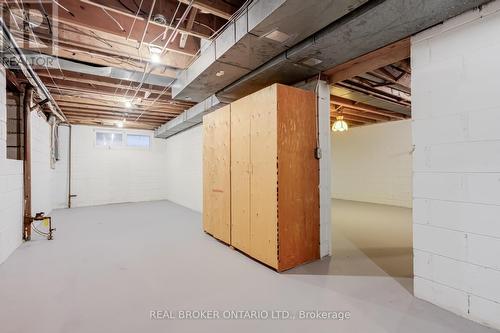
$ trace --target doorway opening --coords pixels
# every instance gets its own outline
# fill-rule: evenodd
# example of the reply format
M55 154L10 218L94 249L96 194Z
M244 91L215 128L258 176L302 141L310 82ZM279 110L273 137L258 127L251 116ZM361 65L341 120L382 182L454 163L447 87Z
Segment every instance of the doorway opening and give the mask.
M396 279L410 291L412 287L413 268L412 215L412 155L413 151L411 131L411 69L409 53L409 41L401 41L334 68L328 74L331 79L330 94L332 181L331 187L332 201L332 273L338 275L371 276L387 276Z

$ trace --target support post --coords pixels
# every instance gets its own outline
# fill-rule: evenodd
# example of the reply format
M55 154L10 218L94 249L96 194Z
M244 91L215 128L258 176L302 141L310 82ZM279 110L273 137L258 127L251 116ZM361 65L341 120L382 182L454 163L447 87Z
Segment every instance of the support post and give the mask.
M319 162L320 166L320 186L319 190L320 194L320 253L321 257L331 255L331 179L331 140L330 117L330 87L326 81L320 80L317 86L318 124L319 147L321 148L322 156Z
M24 143L25 147L24 152L23 171L24 183L24 213L23 234L23 238L26 242L31 239L31 224L32 220L31 203L31 109L33 97L33 89L31 86L27 86L24 93L23 109L24 117Z
M317 104L317 125L318 145L320 149L321 155L319 159L319 187L320 219L320 257L331 255L331 170L331 145L330 112L330 86L322 77L318 79L311 79L297 83L295 87L308 90L312 90L316 92Z

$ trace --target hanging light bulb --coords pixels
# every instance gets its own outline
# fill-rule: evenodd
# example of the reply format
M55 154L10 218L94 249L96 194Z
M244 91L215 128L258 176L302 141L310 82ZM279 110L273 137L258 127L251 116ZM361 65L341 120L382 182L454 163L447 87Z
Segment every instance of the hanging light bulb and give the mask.
M332 126L332 131L337 132L343 132L348 130L348 125L346 121L344 120L342 115L338 115Z

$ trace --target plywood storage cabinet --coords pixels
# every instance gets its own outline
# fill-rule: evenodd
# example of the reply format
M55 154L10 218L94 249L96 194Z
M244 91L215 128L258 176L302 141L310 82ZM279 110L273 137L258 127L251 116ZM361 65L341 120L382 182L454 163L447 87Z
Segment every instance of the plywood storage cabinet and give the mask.
M319 164L314 155L316 144L316 117L314 93L283 85L275 84L243 98L204 117L204 227L206 232L267 265L281 271L319 258Z

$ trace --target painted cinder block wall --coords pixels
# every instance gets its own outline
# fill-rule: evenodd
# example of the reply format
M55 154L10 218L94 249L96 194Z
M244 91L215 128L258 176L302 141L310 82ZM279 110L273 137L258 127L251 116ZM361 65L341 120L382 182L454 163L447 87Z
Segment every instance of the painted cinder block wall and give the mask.
M166 160L164 166L164 171L166 179L165 192L165 198L171 201L189 208L198 212L202 212L203 196L203 183L202 179L203 175L202 169L203 159L203 144L202 125L198 125L165 140L166 144Z
M165 200L165 166L167 157L165 140L153 138L153 131L95 127L91 126L75 125L72 128L72 174L71 193L77 197L72 198L72 207L77 207L132 202L160 200ZM149 149L133 148L127 147L107 148L95 146L95 136L97 130L126 132L127 133L149 135L151 139L151 145Z
M411 49L412 63L412 84L413 140L416 148L413 158L414 179L413 186L415 296L436 304L472 320L500 329L500 55L500 1L495 1L479 10L470 11L413 37Z
M346 132L331 132L332 148L331 146L332 172L331 198L367 202L412 208L412 147L411 120L396 121L351 128Z
M6 141L7 133L6 122L7 118L6 105L6 84L5 69L0 65L0 264L21 244L22 240L23 194L23 162L18 160L6 159Z
M51 169L50 156L50 126L45 117L35 112L31 112L31 146L32 150L31 154L32 182L32 214L43 212L48 215L54 209L67 207L68 197L68 158L69 130L67 126L59 126L59 159L55 164L55 168Z

